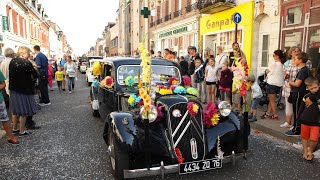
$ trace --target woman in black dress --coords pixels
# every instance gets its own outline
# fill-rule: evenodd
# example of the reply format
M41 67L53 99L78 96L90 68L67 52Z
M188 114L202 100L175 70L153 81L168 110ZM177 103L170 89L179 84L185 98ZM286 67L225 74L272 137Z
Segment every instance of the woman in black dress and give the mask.
M18 57L13 59L10 63L9 68L9 79L10 101L10 110L12 113L13 129L13 133L18 134L19 132L19 136L26 136L30 134L25 131L26 116L31 116L36 113L38 109L34 96L35 88L34 90L33 79L37 78L37 74L32 64L28 59L30 56L30 48L22 46L18 50ZM19 120L20 124L19 131L17 126Z

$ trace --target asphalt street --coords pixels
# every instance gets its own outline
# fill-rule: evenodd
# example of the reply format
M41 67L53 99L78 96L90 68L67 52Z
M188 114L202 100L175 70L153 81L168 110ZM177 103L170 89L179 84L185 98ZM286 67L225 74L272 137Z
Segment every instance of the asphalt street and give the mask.
M104 142L102 136L104 124L103 120L93 117L90 107L89 98L89 88L86 84L84 75L81 75L76 82L76 89L74 93L69 95L67 91L60 95L57 90L50 93L52 105L42 108L40 112L34 117L35 121L42 127L40 130L34 130L29 137L18 138L21 142L19 146L8 145L5 138L0 139L0 179L91 179L113 179L110 169L111 169L107 154L107 147ZM320 163L318 160L312 163L309 163L302 160L302 154L290 144L253 130L250 139L250 152L247 160L240 159L235 166L228 164L221 169L194 174L180 176L177 174L167 175L166 179L184 180L213 179L320 179ZM159 177L149 177L144 179L162 179Z

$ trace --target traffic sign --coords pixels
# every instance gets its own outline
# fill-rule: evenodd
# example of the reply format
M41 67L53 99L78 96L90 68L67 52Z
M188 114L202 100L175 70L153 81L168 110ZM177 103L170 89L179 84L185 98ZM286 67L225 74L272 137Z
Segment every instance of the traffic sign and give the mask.
M241 14L237 12L233 14L233 21L235 24L239 24L241 22L242 18Z

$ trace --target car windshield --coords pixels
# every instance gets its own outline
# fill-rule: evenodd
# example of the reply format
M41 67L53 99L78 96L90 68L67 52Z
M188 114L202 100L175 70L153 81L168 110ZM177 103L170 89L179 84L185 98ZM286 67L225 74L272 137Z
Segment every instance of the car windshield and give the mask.
M153 65L152 68L152 80L157 83L161 83L164 84L168 82L168 81L171 77L175 77L178 79L179 83L181 82L179 69L177 67L171 66ZM124 85L125 84L124 82L127 77L131 75L132 76L134 77L136 84L138 81L138 75L139 69L141 74L142 74L142 67L138 65L123 65L119 67L118 66L117 76L117 80L120 85Z

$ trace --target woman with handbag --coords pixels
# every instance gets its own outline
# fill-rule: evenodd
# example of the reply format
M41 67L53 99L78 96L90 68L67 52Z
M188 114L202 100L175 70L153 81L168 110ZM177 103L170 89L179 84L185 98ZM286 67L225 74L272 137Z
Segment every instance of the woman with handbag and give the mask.
M35 89L33 82L34 79L38 78L38 75L32 64L28 59L31 51L28 47L21 46L17 53L18 57L11 60L9 67L9 79L10 101L10 112L12 112L13 129L13 133L18 134L19 132L19 136L26 136L30 134L25 131L25 125L27 116L31 116L35 114L38 109L34 96ZM19 131L17 128L18 120L20 123Z
M75 85L75 79L77 76L77 68L75 64L72 60L71 56L68 56L67 61L67 62L64 67L64 72L68 80L68 84L69 94L71 94L74 89Z

